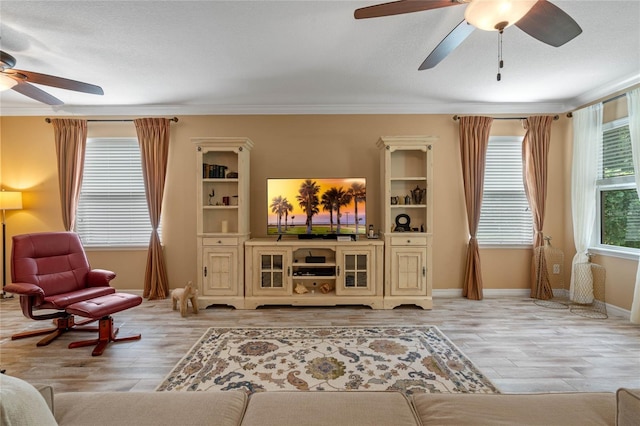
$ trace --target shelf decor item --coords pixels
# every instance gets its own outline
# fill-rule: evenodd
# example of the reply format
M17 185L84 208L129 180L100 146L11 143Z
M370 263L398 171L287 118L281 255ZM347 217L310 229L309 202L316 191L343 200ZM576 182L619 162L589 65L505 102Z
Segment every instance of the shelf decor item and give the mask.
M411 221L410 217L406 214L398 214L400 215L396 216L395 223L395 229L393 229L397 232L407 232L411 231L410 223Z
M327 294L334 290L335 286L331 283L327 282L322 284L321 284L319 288L321 293L323 294Z
M297 283L294 289L294 292L298 294L304 294L309 292L309 291L305 285L301 283Z
M421 189L419 186L415 186L417 187L411 191L411 195L413 203L414 204L423 204L426 194L426 188Z

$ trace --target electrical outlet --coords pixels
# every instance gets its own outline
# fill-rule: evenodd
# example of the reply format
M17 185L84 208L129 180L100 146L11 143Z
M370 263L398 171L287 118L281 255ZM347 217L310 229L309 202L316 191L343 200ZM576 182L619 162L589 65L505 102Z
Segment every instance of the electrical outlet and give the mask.
M553 264L553 274L560 274L560 265L558 264Z

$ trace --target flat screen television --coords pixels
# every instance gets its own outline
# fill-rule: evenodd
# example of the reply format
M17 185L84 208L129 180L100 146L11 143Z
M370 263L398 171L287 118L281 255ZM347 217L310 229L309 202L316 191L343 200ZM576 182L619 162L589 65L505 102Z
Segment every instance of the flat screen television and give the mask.
M366 234L366 178L267 178L267 235L297 235Z

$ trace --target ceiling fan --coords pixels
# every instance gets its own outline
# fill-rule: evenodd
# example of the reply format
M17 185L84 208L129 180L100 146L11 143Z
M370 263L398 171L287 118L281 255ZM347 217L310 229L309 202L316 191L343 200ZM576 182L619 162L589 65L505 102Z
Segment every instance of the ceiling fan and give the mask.
M551 46L558 47L578 36L582 31L579 25L567 14L558 7L546 0L400 0L392 2L357 9L354 14L355 19L371 18L423 11L464 4L466 4L465 19L456 26L438 45L428 56L418 69L423 70L433 68L452 52L456 48L477 28L489 31L497 31L501 34L504 29L512 25L516 26L534 38Z
M24 70L14 69L16 62L15 58L4 51L0 51L0 91L5 90L10 88L26 96L49 105L64 105L63 101L36 87L32 83L81 92L99 95L103 95L104 93L102 88L98 86L73 80Z

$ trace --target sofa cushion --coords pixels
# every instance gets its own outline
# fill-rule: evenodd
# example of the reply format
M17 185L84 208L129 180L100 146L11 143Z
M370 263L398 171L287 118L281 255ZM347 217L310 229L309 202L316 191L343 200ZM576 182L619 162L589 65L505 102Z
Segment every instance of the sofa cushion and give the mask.
M424 425L493 425L564 425L615 425L615 393L550 393L548 394L417 394L413 396L413 401L419 417Z
M51 413L55 412L54 411L54 392L52 387L48 385L34 384L34 386L40 394L44 399Z
M237 426L241 422L247 399L246 393L230 391L231 392L75 392L56 394L55 401L55 418L61 426L73 425L82 426L141 426L174 425L195 426L199 425L216 426Z
M42 426L57 425L56 421L51 411L47 402L41 393L32 385L20 379L10 376L4 374L0 374L0 424L4 426L18 425L23 426ZM52 394L50 388L43 387L42 392Z
M409 400L402 394L398 392L339 391L289 392L276 392L261 392L252 394L242 424L244 426L296 426L300 425L311 426L355 426L386 425L390 426L419 425L418 421Z
M640 389L630 389L620 388L616 394L617 403L616 424L618 426L637 426L640 419Z

